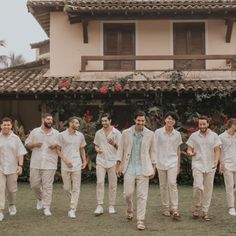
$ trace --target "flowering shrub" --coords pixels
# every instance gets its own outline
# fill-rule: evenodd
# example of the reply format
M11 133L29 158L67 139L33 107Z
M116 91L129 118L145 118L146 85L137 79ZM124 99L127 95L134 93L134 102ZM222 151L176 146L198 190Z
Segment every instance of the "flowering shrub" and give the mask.
M63 80L59 82L58 87L59 89L63 89L63 88L67 89L71 86L70 85L69 81L65 80Z
M100 88L100 92L103 94L107 94L108 92L108 87L107 86L103 86Z
M117 93L118 92L122 90L122 86L120 84L116 84L114 87L114 89Z

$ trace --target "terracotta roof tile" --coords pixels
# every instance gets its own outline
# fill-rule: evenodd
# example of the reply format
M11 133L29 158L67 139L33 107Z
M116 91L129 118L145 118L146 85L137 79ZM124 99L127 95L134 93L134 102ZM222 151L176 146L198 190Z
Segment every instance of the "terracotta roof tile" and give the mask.
M88 12L92 11L94 12L115 11L148 11L173 10L202 10L221 9L219 10L236 8L236 0L68 0L66 3L66 8L69 10L81 12Z
M7 95L22 94L30 96L30 95L57 94L89 94L93 93L97 94L101 94L100 90L102 86L108 86L108 93L138 93L168 92L192 92L199 91L197 92L206 91L221 91L236 92L236 80L184 80L177 83L173 83L167 80L155 80L144 78L144 75L141 74L138 81L137 78L137 73L134 74L134 80L127 80L122 86L122 90L118 92L114 91L114 83L111 81L81 81L77 78L71 77L45 77L44 75L48 70L48 64L42 61L29 63L17 67L4 69L0 70L0 95Z

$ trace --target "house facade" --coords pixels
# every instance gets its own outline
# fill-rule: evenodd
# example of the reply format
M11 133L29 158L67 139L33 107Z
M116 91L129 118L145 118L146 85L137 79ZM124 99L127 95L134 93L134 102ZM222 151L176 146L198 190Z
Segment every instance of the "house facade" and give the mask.
M116 115L122 114L128 118L135 103L135 108L145 106L150 102L154 106L162 107L164 103L175 103L180 97L180 101L189 101L198 95L204 97L204 94L227 96L233 101L235 97L236 85L235 58L236 54L236 0L128 0L124 1L118 0L28 0L27 5L29 11L35 18L47 34L50 39L41 44L32 44L31 48L41 48L42 54L50 49L46 57L40 56L37 61L27 65L0 71L0 83L2 87L0 94L0 103L4 108L1 115L12 113L16 116L20 114L22 121L24 116L25 106L35 110L36 118L40 112L47 110L47 100L59 101L72 100L77 102L85 111L89 110L98 113L104 103L111 102L116 111ZM180 113L186 109L186 104L181 105ZM234 111L229 107L230 115L234 115ZM9 101L19 104L9 106Z

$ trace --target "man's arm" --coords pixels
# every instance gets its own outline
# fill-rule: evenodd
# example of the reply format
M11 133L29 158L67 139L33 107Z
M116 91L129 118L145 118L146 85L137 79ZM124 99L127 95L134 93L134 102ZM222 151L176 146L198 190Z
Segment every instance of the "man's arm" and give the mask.
M218 147L217 145L214 149L214 166L212 167L213 169L217 168L218 161L219 161L221 157L221 153L220 144Z
M17 172L16 170L17 175L21 175L23 171L23 165L24 159L24 155L19 155L17 159L18 159L18 163Z
M72 168L73 167L72 162L65 157L63 152L62 151L60 146L58 146L56 150L57 152L57 154L61 159L67 166L68 168Z
M118 177L120 177L122 172L121 167L121 163L123 159L124 151L124 136L122 132L122 135L120 139L120 141L118 145L117 154L116 152L117 157L116 168L116 173Z
M83 162L82 165L81 169L84 169L86 167L87 163L86 156L85 147L81 147L80 150L80 154Z
M181 157L181 153L180 146L178 146L177 151L178 162L177 165L178 165L177 168L177 174L181 173L180 172L180 165Z

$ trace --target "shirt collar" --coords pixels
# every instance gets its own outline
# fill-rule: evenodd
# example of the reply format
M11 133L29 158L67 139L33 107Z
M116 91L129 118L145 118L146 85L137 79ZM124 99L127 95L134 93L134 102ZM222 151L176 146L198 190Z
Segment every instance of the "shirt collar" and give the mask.
M200 130L196 131L198 132L198 136L202 137L206 137L210 135L211 131L212 130L208 129L208 134L206 136L200 133Z
M112 126L111 125L112 129L111 131L108 135L108 137L111 133L115 133L114 127ZM101 132L105 135L104 128L101 128Z
M132 128L132 132L133 136L144 136L144 134L145 126L143 129L141 133L137 134L135 130L135 126L133 124Z
M236 134L232 135L230 135L227 131L226 129L225 133L227 137L231 138L236 137Z
M42 125L40 128L40 132L44 133L42 134L50 135L54 134L54 130L55 129L51 128L50 132L46 133L45 132L43 129Z
M10 133L8 137L10 137L14 134L13 131L10 131ZM2 135L2 130L0 133L0 136L4 137L3 133Z
M173 135L174 133L174 127L173 130L169 133L167 132L165 128L165 125L163 128L163 132L164 134Z
M68 129L66 129L67 134L70 135L78 135L78 131L75 131L75 133L70 133Z

